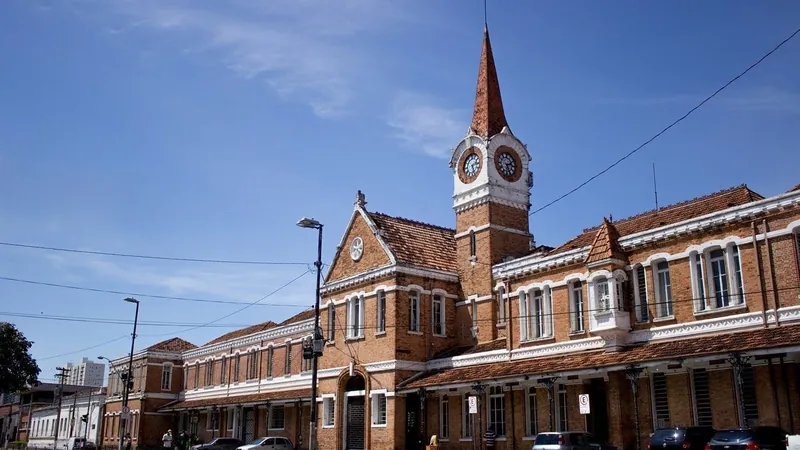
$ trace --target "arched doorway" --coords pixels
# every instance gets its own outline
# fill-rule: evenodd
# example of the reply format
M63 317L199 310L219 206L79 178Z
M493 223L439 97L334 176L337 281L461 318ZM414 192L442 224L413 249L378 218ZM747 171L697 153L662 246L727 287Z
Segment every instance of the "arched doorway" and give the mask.
M343 437L345 450L366 450L365 439L366 418L365 397L365 379L357 373L347 379L344 388L344 418Z

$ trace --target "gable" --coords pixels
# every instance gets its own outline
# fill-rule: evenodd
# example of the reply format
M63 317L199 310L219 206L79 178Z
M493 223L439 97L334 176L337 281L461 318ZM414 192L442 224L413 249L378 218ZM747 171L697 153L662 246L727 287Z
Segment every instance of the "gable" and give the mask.
M335 256L333 262L326 278L326 283L338 280L369 271L373 269L394 263L393 255L389 254L388 249L376 234L377 231L366 213L361 208L356 208ZM356 262L351 258L350 249L351 243L359 236L363 242L363 251L361 256Z

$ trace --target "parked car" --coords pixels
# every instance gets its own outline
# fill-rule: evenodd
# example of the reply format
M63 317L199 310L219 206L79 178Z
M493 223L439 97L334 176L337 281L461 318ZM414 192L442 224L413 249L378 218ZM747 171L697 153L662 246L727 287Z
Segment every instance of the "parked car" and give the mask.
M598 442L592 434L584 432L544 432L537 434L531 450L608 450L612 448Z
M716 430L711 427L675 427L658 429L651 435L647 450L703 450L707 444L716 433Z
M287 438L281 437L260 437L245 445L239 447L235 450L294 450L292 443Z
M234 438L219 437L214 439L213 439L207 443L191 446L191 450L235 450L239 447L243 445L243 442L239 440Z
M706 445L705 450L786 450L786 438L787 432L778 427L764 426L749 428L741 428L718 431Z

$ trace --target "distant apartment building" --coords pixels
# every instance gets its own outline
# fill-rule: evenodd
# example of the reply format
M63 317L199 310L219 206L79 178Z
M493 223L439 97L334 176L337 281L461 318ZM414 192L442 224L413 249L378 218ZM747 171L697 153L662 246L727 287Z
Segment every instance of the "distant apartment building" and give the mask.
M90 361L89 358L84 357L79 364L68 363L66 366L70 371L66 380L66 384L85 386L100 387L104 385L105 364Z

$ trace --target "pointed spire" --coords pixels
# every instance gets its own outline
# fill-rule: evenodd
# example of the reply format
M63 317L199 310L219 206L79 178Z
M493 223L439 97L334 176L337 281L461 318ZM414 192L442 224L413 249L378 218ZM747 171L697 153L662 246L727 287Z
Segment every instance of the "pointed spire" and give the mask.
M482 53L480 61L473 117L470 129L476 134L486 138L499 133L508 126L504 112L498 79L488 32L488 26L485 25Z
M588 264L615 259L623 261L627 261L627 256L619 243L620 234L616 228L609 220L604 217L603 222L598 230L594 240L584 263Z

